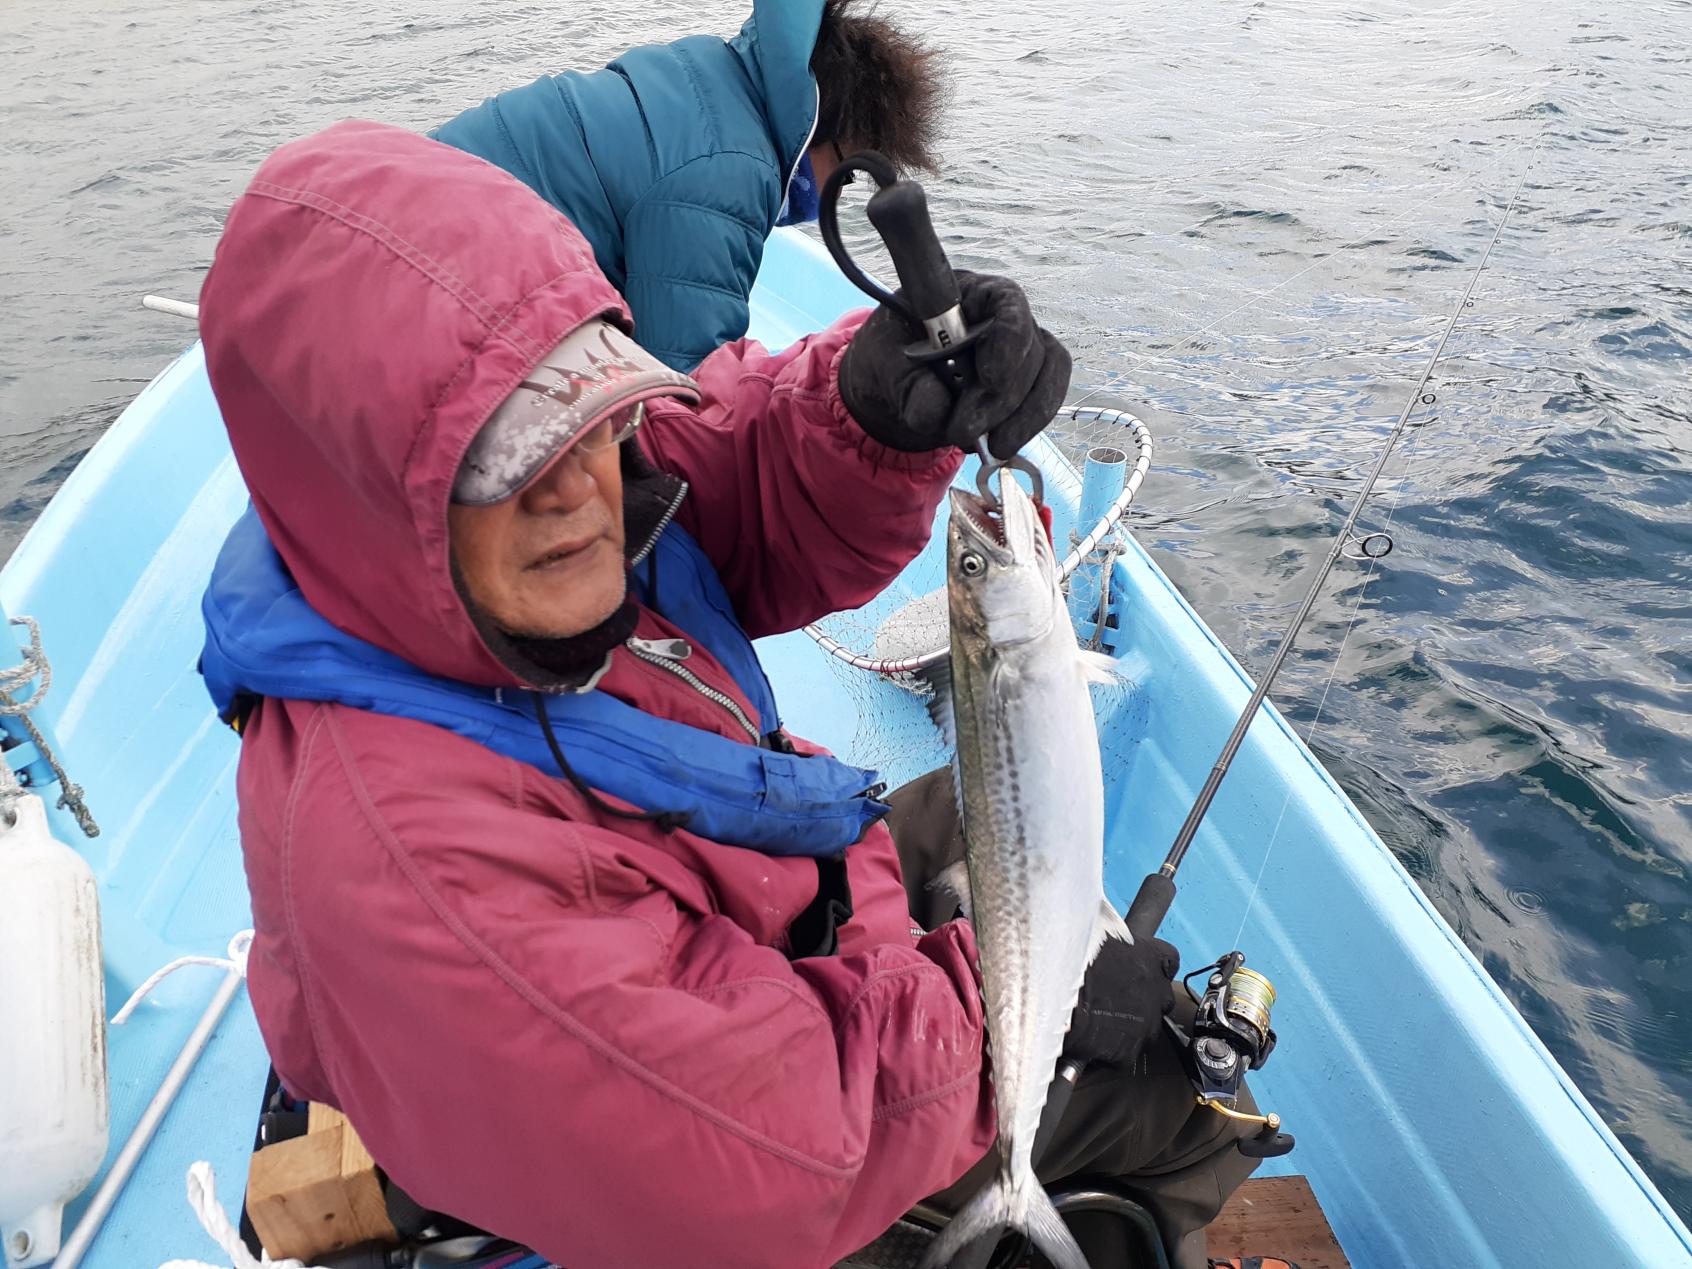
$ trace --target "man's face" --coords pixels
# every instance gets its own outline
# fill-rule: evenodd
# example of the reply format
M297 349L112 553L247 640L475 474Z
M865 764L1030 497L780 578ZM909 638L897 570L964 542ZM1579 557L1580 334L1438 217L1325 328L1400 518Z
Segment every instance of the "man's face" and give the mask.
M623 602L626 584L619 445L594 449L588 444L567 449L516 495L488 506L450 505L449 532L453 556L472 602L505 632L523 637L560 638L583 633L607 619Z

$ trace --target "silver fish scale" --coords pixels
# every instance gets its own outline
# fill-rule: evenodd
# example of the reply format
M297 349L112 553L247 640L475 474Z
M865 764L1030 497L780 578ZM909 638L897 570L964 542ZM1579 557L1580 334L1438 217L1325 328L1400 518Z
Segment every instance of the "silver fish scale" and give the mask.
M1013 647L994 650L981 640L954 639L954 697L972 912L980 952L1001 1146L1013 1176L1030 1169L1029 1151L1086 965L1102 888L1102 850L1095 844L1102 837L1102 788L1091 704L1070 625L1060 619L1043 638Z
M1086 1259L1034 1175L1030 1153L1100 920L1102 891L1103 783L1087 668L1058 588L1056 566L1036 505L1008 475L995 503L954 488L948 533L949 691L937 680L934 715L955 742L971 919L978 948L1001 1164L992 1180L967 1202L924 1255L923 1269L940 1269L971 1242L1008 1228L1025 1231L1048 1261L1065 1269L1087 1269Z

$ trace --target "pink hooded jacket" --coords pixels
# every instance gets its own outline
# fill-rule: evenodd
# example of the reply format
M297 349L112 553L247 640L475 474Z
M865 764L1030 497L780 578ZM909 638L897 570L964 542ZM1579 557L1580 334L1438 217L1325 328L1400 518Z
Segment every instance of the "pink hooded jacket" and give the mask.
M256 925L249 988L267 1044L286 1088L344 1110L379 1163L416 1200L528 1245L571 1269L826 1266L874 1238L916 1200L950 1183L989 1149L993 1128L970 931L961 923L913 934L891 838L879 824L847 853L855 910L836 956L792 961L780 950L787 926L817 893L816 866L601 815L555 773L512 760L440 728L339 705L265 699L247 719L239 772L240 825ZM398 129L355 121L279 149L235 204L202 293L207 365L240 465L267 532L313 608L336 625L435 674L490 687L521 684L478 634L450 577L446 507L458 459L493 408L571 328L596 315L629 316L573 226L514 178L476 158ZM651 462L691 483L679 517L714 562L751 636L783 631L871 597L922 547L958 454L900 455L867 438L841 405L835 369L861 314L773 356L749 340L722 348L699 367L702 404L656 403L640 440ZM729 713L620 648L599 688L652 714L744 739ZM689 664L717 689L747 705L732 678L700 649ZM683 633L643 610L637 634L659 639Z

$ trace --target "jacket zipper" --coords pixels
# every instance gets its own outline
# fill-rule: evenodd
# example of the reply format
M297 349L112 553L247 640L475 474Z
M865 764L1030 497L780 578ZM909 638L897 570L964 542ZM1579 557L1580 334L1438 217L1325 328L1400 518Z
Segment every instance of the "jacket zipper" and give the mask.
M655 547L658 539L675 518L689 489L688 483L683 479L675 496L639 551L630 557L628 562L631 567L640 565Z
M783 197L778 216L785 215L787 210L787 194L798 166L810 147L820 121L820 84L815 89L815 105L813 109L812 121L805 140L787 173L783 188Z
M710 686L682 663L692 652L687 642L678 639L662 640L645 640L630 638L625 645L633 655L644 662L665 670L685 682L701 695L727 711L745 731L753 744L760 744L760 735L756 726L742 708L728 695Z

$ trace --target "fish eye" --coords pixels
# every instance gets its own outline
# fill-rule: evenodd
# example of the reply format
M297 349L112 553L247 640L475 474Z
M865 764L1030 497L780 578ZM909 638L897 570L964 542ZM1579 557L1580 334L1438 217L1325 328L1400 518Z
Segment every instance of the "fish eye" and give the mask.
M981 575L986 570L986 562L982 556L976 553L970 552L962 555L959 561L960 569L965 576L974 577Z

